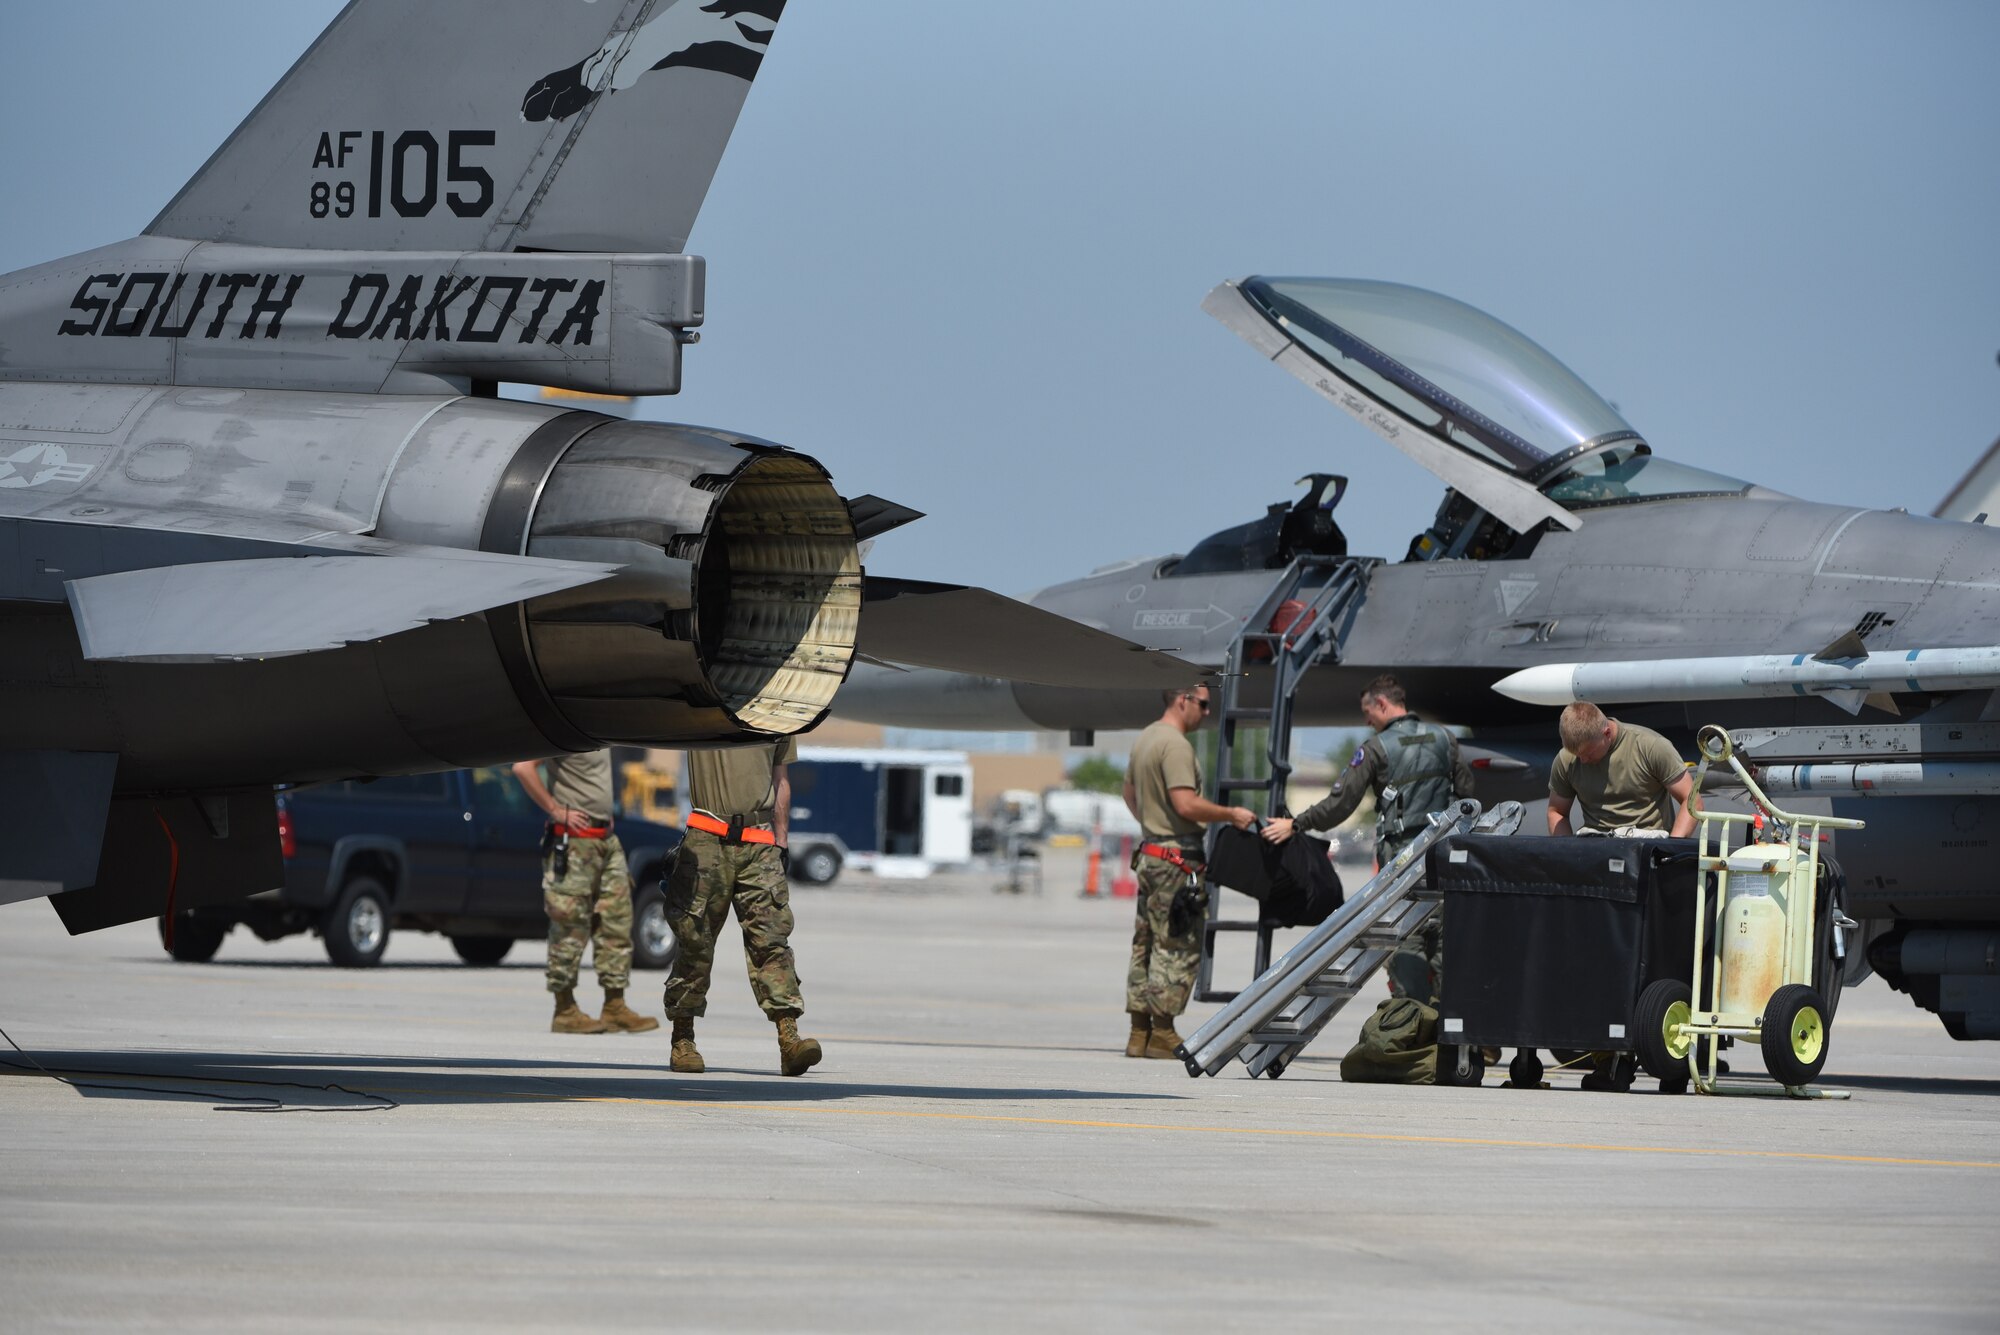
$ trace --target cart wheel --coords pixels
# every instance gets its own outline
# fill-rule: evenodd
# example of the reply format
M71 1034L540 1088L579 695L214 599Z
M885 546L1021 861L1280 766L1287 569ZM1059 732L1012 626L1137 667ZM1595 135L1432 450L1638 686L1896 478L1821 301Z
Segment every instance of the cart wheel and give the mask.
M1633 1028L1635 1047L1640 1061L1650 1075L1662 1081L1687 1073L1687 1059L1692 1040L1682 1029L1691 1020L1691 990L1686 983L1672 979L1660 979L1649 985L1641 994L1634 1011Z
M1824 1017L1823 1002L1814 988L1800 984L1788 984L1776 990L1765 1009L1761 1033L1761 1050L1768 1071L1780 1084L1790 1087L1804 1086L1817 1077L1825 1064L1830 1029Z
M1544 1073L1544 1067L1536 1050L1524 1048L1519 1050L1509 1066L1509 1085L1514 1088L1536 1089L1540 1087Z
M1446 1045L1437 1048L1437 1063L1436 1084L1471 1087L1480 1085L1483 1081L1485 1066L1483 1054L1478 1046ZM1461 1074L1461 1061L1465 1069Z
M1683 1067L1676 1076L1659 1078L1658 1092L1664 1094L1684 1094L1688 1092L1691 1083L1688 1071Z

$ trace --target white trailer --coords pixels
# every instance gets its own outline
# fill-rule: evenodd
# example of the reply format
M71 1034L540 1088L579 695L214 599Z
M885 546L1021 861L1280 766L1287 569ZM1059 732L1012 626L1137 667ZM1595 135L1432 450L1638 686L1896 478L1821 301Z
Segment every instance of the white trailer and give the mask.
M972 856L972 770L967 753L959 751L860 749L804 746L789 769L792 797L790 844L794 877L815 884L832 880L844 866L890 875L925 876L939 867L967 863Z

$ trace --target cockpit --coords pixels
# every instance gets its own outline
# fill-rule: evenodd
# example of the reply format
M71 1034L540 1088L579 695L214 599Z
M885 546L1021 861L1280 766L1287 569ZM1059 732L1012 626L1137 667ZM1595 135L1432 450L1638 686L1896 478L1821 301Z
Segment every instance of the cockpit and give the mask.
M1302 554L1337 558L1347 555L1347 539L1332 516L1346 490L1348 479L1332 474L1313 474L1299 480L1308 489L1298 501L1273 503L1260 519L1214 533L1159 573L1163 575L1193 575L1284 568Z
M1748 492L1751 485L1743 480L1655 456L1644 442L1635 439L1603 445L1554 460L1536 484L1543 493L1568 509L1670 499L1739 495Z

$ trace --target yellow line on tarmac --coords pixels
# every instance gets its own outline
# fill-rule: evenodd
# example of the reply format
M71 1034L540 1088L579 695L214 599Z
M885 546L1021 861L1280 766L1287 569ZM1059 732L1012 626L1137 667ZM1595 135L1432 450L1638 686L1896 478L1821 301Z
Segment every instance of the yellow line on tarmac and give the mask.
M1436 1145L1798 1160L1897 1166L2000 1169L2000 1162L1927 1159L1792 1151L1521 1140L1275 1128L1186 1125L896 1109L870 1109L794 1103L753 1103L600 1095L575 1095L558 1092L484 1092L376 1086L383 1093L559 1102L598 1103L754 1112L801 1112L864 1117L918 1119L1114 1130L1175 1132Z

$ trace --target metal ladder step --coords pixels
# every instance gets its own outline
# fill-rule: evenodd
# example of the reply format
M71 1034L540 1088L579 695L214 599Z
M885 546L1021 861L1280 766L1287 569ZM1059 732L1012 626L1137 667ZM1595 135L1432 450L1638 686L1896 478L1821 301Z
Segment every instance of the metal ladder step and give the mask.
M1392 913L1378 920L1361 936L1362 944L1371 947L1391 947L1400 944L1420 929L1435 911L1434 903L1411 896L1405 904Z
M1283 811L1290 773L1293 700L1307 670L1321 661L1338 659L1340 625L1347 612L1365 588L1368 574L1379 562L1369 558L1300 555L1274 577L1261 602L1237 629L1225 656L1216 712L1219 722L1208 796L1224 805L1251 805L1271 814ZM1196 999L1222 1002L1236 995L1214 989L1214 931L1206 935L1196 978ZM1255 930L1254 969L1260 973L1268 967L1273 950L1271 921L1262 920L1226 930ZM1253 704L1243 698L1252 667L1269 674L1269 699ZM1283 630L1269 629L1288 600L1304 609ZM1222 918L1223 894L1211 892L1206 921L1214 929ZM1246 770L1269 777L1238 777ZM1244 765L1246 755L1261 763Z

